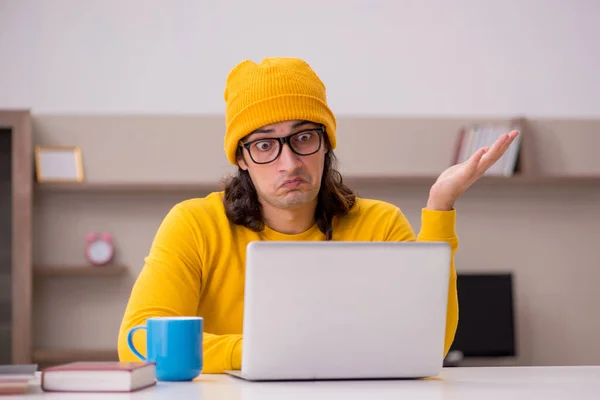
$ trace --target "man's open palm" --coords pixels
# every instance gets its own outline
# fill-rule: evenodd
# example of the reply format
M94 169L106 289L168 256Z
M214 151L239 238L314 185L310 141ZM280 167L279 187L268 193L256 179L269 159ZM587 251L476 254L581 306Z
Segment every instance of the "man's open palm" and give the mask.
M513 131L501 135L495 143L490 147L485 147L478 150L467 160L461 163L452 166L444 171L438 178L430 190L430 203L436 204L446 208L451 208L460 195L463 193L481 177L483 176L486 171L500 159L513 141L519 135L518 131Z

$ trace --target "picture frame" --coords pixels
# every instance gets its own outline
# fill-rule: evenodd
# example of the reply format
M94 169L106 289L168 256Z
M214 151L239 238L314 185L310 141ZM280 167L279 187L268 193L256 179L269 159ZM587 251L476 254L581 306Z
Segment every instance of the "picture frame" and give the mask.
M44 183L78 183L83 182L84 178L81 149L77 146L49 146L37 145L35 148L35 167L37 182Z

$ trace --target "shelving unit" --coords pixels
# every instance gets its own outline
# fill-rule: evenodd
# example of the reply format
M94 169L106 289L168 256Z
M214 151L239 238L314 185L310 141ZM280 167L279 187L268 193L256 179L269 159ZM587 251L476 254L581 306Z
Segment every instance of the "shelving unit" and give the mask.
M38 364L40 369L49 366L59 364L84 360L99 361L113 361L118 360L118 355L116 350L108 349L51 349L37 348L33 350L33 362Z
M127 274L129 270L127 265L121 264L91 265L92 264L74 264L70 265L33 265L33 277L36 281L49 279L68 278L74 278L81 279L97 277L101 278L106 277L119 277ZM32 352L32 362L36 363L42 368L59 364L77 361L118 361L118 355L116 349L83 349L61 348L34 348Z
M141 263L159 219L173 202L221 189L219 181L227 167L222 152L222 116L193 116L189 117L145 115L106 116L78 115L36 115L36 142L47 145L75 145L81 146L86 180L75 184L34 184L33 192L37 202L38 263L31 272L40 286L40 312L62 312L66 321L72 318L88 328L85 339L48 318L40 320L38 326L49 331L43 343L56 348L32 347L33 360L42 363L57 363L79 360L117 359L116 350L102 350L115 344L114 327L122 309L128 286ZM586 269L596 261L584 241L596 231L587 215L598 216L592 203L600 187L600 166L593 151L600 143L596 132L600 127L600 121L534 119L526 121L519 171L511 177L484 176L473 188L487 188L469 197L460 215L462 268L502 267L515 271L519 299L531 309L517 308L518 318L526 318L531 328L519 330L519 343L526 352L537 339L531 331L551 331L552 325L540 316L548 312L535 289L540 281L549 288L564 276L580 279L564 271L572 256L564 257L561 245L549 231L573 232L571 244ZM404 207L416 222L429 186L435 182L439 172L448 167L459 126L488 120L483 118L364 118L344 117L338 120L339 143L336 151L344 181L360 193L379 195ZM87 267L81 257L80 241L86 230L103 224L123 239L119 261L131 267L131 274L125 265ZM549 354L562 345L560 340L549 338L542 353L524 354L525 361L551 360ZM79 304L66 302L71 291L77 295L78 303L93 310L89 313L80 312ZM563 287L562 294L570 306L584 303L583 297L573 299ZM570 345L570 349L555 360L575 360L576 346ZM95 324L107 329L97 333L89 330ZM586 271L589 281L595 277L590 266ZM498 243L506 243L508 250L497 250ZM598 332L588 321L587 332ZM584 340L584 333L576 332L575 339ZM520 258L527 259L526 268L517 262ZM519 240L521 232L528 234L527 240ZM105 299L106 281L111 286ZM592 292L584 287L578 294ZM581 207L578 212L571 211L573 206Z
M79 184L36 184L36 191L43 193L59 192L68 193L124 193L153 192L157 193L166 192L204 192L216 190L220 190L220 186L216 183L212 184L202 183L154 182L142 182L114 183L104 182L100 183L94 182L84 182ZM600 175L560 176L538 176L531 174L516 174L508 177L485 176L476 182L477 186L552 185L567 185L600 184ZM438 176L410 176L349 176L344 178L344 182L351 185L367 185L371 184L378 185L384 184L395 185L429 185L435 182Z
M128 270L126 265L116 264L110 264L106 265L97 266L83 265L69 265L65 266L59 265L51 265L47 266L35 265L33 271L35 277L63 277L86 276L117 276L125 274Z

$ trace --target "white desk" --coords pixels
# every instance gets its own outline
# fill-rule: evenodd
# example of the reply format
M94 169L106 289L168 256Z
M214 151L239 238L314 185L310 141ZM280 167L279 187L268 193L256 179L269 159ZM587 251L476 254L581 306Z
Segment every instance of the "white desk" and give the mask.
M155 387L129 394L77 393L43 393L39 387L39 382L32 384L27 399L134 399L172 400L181 399L212 400L280 400L361 399L401 399L430 400L439 399L450 400L454 399L469 400L520 399L535 400L566 399L571 400L600 399L600 367L584 367L542 367L450 368L444 370L438 377L429 380L409 381L392 380L388 381L320 381L298 382L248 382L224 375L202 375L193 382L177 383L168 383L158 382Z

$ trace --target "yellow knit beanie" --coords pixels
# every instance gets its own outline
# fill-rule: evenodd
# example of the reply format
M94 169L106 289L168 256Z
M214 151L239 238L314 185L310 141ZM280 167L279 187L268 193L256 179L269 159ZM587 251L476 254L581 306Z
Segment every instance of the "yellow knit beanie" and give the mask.
M336 147L336 118L327 105L325 85L305 61L295 58L266 58L260 64L247 60L243 61L234 67L228 75L224 97L226 104L226 128L224 147L229 162L236 166L236 151L240 140L253 131L263 126L288 120L307 120L325 125L329 141L332 149Z

